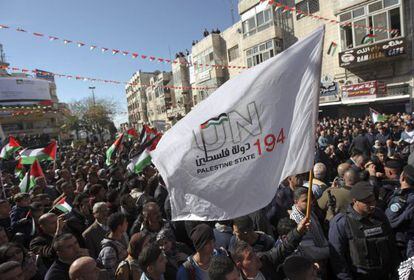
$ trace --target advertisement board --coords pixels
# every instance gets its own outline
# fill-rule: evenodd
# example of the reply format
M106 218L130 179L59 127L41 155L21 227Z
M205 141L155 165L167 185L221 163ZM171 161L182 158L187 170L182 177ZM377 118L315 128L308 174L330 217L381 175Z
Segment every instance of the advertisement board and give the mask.
M0 79L0 102L6 102L10 105L14 102L18 103L24 101L38 101L51 100L50 91L50 84L47 80L25 78L15 77L5 77Z
M377 81L367 81L369 82L365 82L356 84L342 86L342 100L359 99L375 98L378 96L384 96L386 93L386 89L385 84Z
M36 69L36 78L41 79L43 79L54 83L55 81L53 73L42 70Z
M320 103L324 103L329 102L339 101L338 90L338 84L335 82L333 82L329 84L325 83L321 84L320 93L320 99L319 97Z

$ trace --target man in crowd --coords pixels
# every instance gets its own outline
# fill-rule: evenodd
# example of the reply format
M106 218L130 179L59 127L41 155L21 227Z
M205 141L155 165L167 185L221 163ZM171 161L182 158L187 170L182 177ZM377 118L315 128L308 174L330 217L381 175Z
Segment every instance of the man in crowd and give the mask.
M376 203L374 189L368 182L362 181L354 185L351 190L351 195L354 201L350 205L346 213L340 213L331 220L329 232L329 239L331 251L331 263L337 279L389 279L393 275L398 264L398 255L392 230L387 218L383 212L375 207Z
M95 219L94 223L82 233L82 235L85 241L86 248L89 250L90 256L96 259L101 251L101 242L105 237L109 230L107 224L109 210L105 202L99 202L94 204L93 209L93 215Z
M403 260L414 256L414 167L411 165L406 165L400 177L400 188L395 190L392 196L385 212L396 235L396 239L397 245L400 251L400 254Z
M299 250L303 253L303 255L311 259L315 262L318 262L325 266L329 257L329 245L324 233L323 229L314 211L311 211L311 222L309 230L302 239L299 246ZM308 188L301 187L296 189L294 193L294 198L295 204L293 205L290 217L293 220L298 224L305 218L306 211L307 207L308 195Z
M352 198L350 192L351 188L359 181L359 175L354 169L350 169L345 172L343 179L344 181L344 186L339 186L337 185L327 189L323 194L321 198L318 199L318 206L327 213L325 219L329 222L338 212L345 212L352 201Z
M214 256L212 259L210 266L208 270L209 278L211 280L240 280L240 274L238 270L232 260L227 256L221 255L223 256Z
M164 280L163 275L166 269L167 259L158 246L154 244L150 244L144 248L139 257L138 261L143 273L140 280ZM177 279L184 279L186 278L181 278L177 277Z
M193 228L190 235L195 249L196 253L188 258L186 262L180 267L177 273L177 279L184 280L190 280L194 279L201 280L208 280L208 271L215 246L213 229L206 224L202 223ZM195 275L195 278L192 276Z
M242 240L248 243L252 247L255 252L265 252L269 250L273 247L274 243L274 239L270 236L264 233L254 231L253 226L253 222L249 216L245 216L235 219L233 222L233 232L234 234L230 241L229 250L232 251L237 241Z
M53 247L53 242L54 238L58 236L62 233L62 229L64 225L64 216L58 216L53 213L46 213L41 216L39 220L39 225L41 233L35 238L30 242L30 250L41 257L44 265L48 268L52 265L56 257L56 253Z
M104 267L108 272L108 274L111 279L114 277L116 269L121 261L125 259L128 255L127 248L129 242L126 236L126 232L128 227L128 223L126 218L124 214L120 213L116 213L109 216L108 220L108 224L109 232L106 237L102 240L101 245L102 248L98 256L98 260Z
M21 264L15 261L9 261L4 263L0 264L0 279L5 280L25 280Z
M69 280L69 270L70 266L77 258L86 254L87 256L87 251L80 248L77 239L71 234L67 233L58 236L54 239L53 244L53 248L57 255L56 259L53 263L45 276L45 280L54 280L56 279Z
M69 276L70 280L98 280L99 275L100 271L94 258L89 257L85 256L87 257L81 257L74 261L71 265L69 269Z

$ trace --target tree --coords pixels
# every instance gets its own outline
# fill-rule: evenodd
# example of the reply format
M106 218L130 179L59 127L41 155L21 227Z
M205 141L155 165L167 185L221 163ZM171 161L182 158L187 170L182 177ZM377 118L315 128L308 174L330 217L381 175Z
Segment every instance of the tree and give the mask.
M105 130L112 134L116 134L116 129L112 119L116 113L118 109L118 105L114 100L100 99L84 98L84 99L72 102L69 106L73 116L69 121L68 126L70 126L73 130L78 131L82 129L86 131L95 135L99 135L102 140L102 134Z

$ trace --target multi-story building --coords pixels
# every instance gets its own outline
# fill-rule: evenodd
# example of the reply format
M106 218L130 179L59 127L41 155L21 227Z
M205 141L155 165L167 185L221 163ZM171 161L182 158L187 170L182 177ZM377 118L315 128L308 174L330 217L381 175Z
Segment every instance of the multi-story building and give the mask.
M212 33L205 37L192 47L192 60L193 72L192 87L204 87L207 89L193 89L193 104L195 105L202 100L209 96L214 90L214 88L221 86L224 82L228 80L228 73L227 68L221 66L227 65L227 53L226 44L221 34Z
M191 85L196 87L203 86L210 88L206 90L193 90L193 99L194 105L207 97L216 88L223 84L227 80L237 75L243 70L242 67L252 67L272 57L294 43L296 39L293 34L293 22L292 15L277 9L265 2L261 2L256 0L239 0L238 9L241 20L222 32L210 34L195 44L192 49L192 67L190 67L190 75ZM293 1L281 1L287 4Z
M242 44L241 49L245 64L248 67L254 66L274 56L294 43L292 14L288 13L284 13L282 9L275 9L274 6L268 4L267 1L263 2L251 0L239 0L238 8L241 20L241 27ZM277 1L288 5L293 1Z
M149 84L151 79L156 75L152 72L147 72L137 71L132 77L126 87L126 91L128 110L128 118L130 125L137 129L141 129L143 124L148 123L147 100L146 89Z
M299 38L304 37L322 24L326 23L321 88L320 106L323 114L330 115L366 114L370 106L381 112L412 111L412 102L414 79L413 71L414 59L413 37L414 5L413 0L338 0L334 1L308 0L296 0L296 8L303 11L322 17L339 21L339 23L319 20L295 13L295 35Z
M191 109L193 105L192 100L192 92L190 86L190 76L188 60L186 56L182 53L176 54L176 63L172 63L172 70L174 90L174 97L171 108L167 110L167 117L172 124L173 124L187 114Z
M148 121L152 126L156 128L160 131L164 131L172 125L168 121L167 114L167 110L169 110L173 107L174 92L171 88L173 84L172 73L170 72L157 72L150 80L150 86L146 88L147 108Z
M25 73L15 73L9 74L5 69L3 73L0 77L0 105L1 111L0 122L5 136L10 135L18 136L27 135L37 135L46 134L52 137L63 139L68 137L61 128L70 114L67 105L59 102L56 91L56 86L53 74L45 71L37 70L35 77L31 76Z

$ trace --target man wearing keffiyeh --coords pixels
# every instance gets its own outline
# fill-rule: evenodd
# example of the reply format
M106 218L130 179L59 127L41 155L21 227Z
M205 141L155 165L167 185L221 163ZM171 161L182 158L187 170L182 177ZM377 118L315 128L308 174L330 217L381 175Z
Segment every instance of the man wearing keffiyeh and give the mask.
M315 214L311 211L310 226L309 231L305 235L299 245L298 251L305 256L315 262L322 263L329 258L329 244L327 240L324 235L322 227L319 222ZM306 209L307 205L307 194L308 190L304 187L300 187L295 190L294 195L294 204L289 218L298 223L305 218Z

